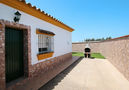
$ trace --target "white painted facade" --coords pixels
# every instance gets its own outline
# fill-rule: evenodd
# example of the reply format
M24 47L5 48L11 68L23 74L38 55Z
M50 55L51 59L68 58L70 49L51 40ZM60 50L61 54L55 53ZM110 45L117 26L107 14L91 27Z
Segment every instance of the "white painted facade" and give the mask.
M38 61L37 57L38 51L38 35L36 33L36 28L39 28L45 30L50 31L54 33L55 33L54 40L54 53L53 57L50 58L56 57L67 53L73 52L72 51L72 32L70 32L66 30L54 25L40 19L32 16L23 12L18 10L22 15L21 14L21 18L19 22L21 24L22 24L26 25L31 26L31 54L32 62L31 60L32 65L40 62L45 61L43 60ZM9 21L13 21L14 15L14 14L17 10L13 8L6 5L0 3L0 19L8 20ZM44 59L46 60L50 59L49 57L48 59Z

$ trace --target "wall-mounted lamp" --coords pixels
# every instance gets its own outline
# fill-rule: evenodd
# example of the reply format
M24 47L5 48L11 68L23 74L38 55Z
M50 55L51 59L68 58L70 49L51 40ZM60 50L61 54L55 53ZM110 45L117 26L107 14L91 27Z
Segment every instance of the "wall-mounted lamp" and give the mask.
M17 11L17 12L14 13L15 17L14 18L14 22L19 22L19 21L21 17L21 13Z

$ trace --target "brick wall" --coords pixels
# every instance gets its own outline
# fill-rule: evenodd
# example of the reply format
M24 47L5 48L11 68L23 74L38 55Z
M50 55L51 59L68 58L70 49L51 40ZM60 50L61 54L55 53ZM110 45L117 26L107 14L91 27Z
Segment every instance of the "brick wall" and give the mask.
M86 42L82 42L80 43L73 43L72 46L72 51L75 52L84 52L85 47L87 43ZM90 43L89 44L92 54L93 53L99 52L99 44L101 43L97 42L92 42Z
M129 38L120 38L122 39L117 39L104 42L101 42L99 47L100 51L99 52L103 54L117 69L122 73L123 73L123 74L129 81Z
M84 49L86 44L84 43L73 43L72 46L72 52L84 52Z
M107 58L122 74L123 72L123 74L129 81L129 35L127 36L125 36L121 37L106 41L100 42L93 42L95 43L91 42L90 44L92 53L93 52L99 52ZM73 43L72 46L73 52L83 52L85 44L86 43Z
M0 90L5 89L5 51L4 44L5 46L4 41L4 37L5 37L4 33L4 29L5 25L4 24L0 22Z

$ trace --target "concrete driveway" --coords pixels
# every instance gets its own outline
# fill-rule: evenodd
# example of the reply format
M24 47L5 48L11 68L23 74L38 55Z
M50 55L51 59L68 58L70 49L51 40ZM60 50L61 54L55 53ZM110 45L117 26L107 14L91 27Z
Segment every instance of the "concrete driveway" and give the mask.
M84 59L79 60L73 64L71 66L61 73L56 77L45 85L38 90L129 90L129 81L113 66L108 60L104 59L88 59L82 58Z

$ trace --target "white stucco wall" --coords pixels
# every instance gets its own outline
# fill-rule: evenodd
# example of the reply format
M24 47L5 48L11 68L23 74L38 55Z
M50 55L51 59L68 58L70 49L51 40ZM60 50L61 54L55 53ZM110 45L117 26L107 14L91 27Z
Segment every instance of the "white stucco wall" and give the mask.
M72 36L71 38L72 33L59 27L58 27L47 22L32 16L25 13L21 11L19 12L22 14L19 23L22 24L31 26L31 51L32 55L31 56L32 60L32 64L35 64L43 61L45 60L38 61L37 57L38 51L38 35L36 33L36 28L38 28L50 31L56 34L54 37L54 54L52 58L58 56L71 52L72 52L72 38L71 40ZM17 10L13 8L0 3L0 19L8 20L9 21L13 21L14 15L14 14Z

